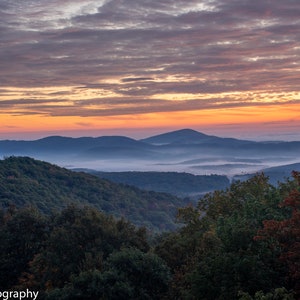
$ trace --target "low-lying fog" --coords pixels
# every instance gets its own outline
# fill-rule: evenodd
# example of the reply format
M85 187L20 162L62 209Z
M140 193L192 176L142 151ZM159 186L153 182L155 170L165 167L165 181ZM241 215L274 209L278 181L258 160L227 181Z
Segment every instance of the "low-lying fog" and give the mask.
M111 159L87 161L74 161L70 162L62 161L55 161L59 165L70 169L77 168L83 168L109 172L136 171L150 171L173 172L184 172L196 175L211 175L209 174L225 175L230 178L236 175L258 172L266 168L295 163L300 161L294 158L285 157L271 158L262 157L261 159L257 159L235 158L227 159L208 157L201 158L189 161L160 161L144 160L122 159Z
M97 138L90 138L86 137L73 139L64 137L50 137L34 141L0 141L0 155L5 156L13 155L18 156L28 156L50 162L68 168L83 168L109 172L134 171L141 171L184 172L196 175L208 175L212 174L223 175L230 177L260 171L267 168L296 163L300 162L300 142L256 142L211 136L189 129L181 130L151 137L143 140L136 140L120 136L105 136Z

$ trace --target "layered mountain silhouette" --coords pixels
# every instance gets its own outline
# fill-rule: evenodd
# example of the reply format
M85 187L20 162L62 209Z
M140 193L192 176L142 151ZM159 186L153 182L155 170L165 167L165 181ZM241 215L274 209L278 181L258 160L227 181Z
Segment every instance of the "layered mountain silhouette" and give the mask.
M225 174L231 176L245 172L250 173L263 168L300 162L300 142L259 142L229 138L225 138L209 135L190 129L183 129L153 136L144 139L138 140L123 136L103 136L95 138L89 137L74 138L58 136L54 136L32 141L22 141L4 140L0 141L0 156L27 156L52 162L63 166L91 168L102 171L169 171L188 172L196 174Z

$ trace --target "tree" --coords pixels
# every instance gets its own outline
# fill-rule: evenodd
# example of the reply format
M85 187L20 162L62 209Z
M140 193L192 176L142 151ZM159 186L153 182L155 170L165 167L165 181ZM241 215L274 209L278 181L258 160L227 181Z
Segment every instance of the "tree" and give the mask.
M255 293L254 297L252 297L249 293L241 292L239 294L239 300L293 300L295 299L293 293L286 290L286 288L278 288L273 291L265 293L263 291L259 291Z
M102 272L98 270L93 270L85 271L71 277L71 281L61 289L55 289L49 292L46 298L48 300L62 299L67 300L82 300L105 299L116 300L139 299L161 299L168 287L168 283L170 276L169 269L162 260L156 255L152 253L146 253L134 248L125 248L120 251L112 253L104 264Z
M138 249L128 248L111 254L106 262L105 271L103 274L103 281L105 288L105 296L109 299L161 299L162 294L167 291L170 274L169 269L161 258L152 253L144 253Z
M175 299L237 299L239 290L242 290L253 295L259 290L266 292L270 291L282 285L288 287L285 279L286 269L284 265L277 262L277 251L271 251L265 243L259 243L253 239L259 229L263 228L263 221L275 218L281 220L289 216L289 209L277 207L286 193L282 187L278 189L269 184L268 179L262 173L244 182L235 182L226 191L217 191L207 195L199 201L196 207L187 207L179 210L178 218L185 224L176 235L172 235L158 245L155 250L168 262L172 264L173 276L170 295ZM175 242L171 245L172 237ZM181 260L175 260L176 256Z
M93 270L102 270L104 262L112 252L120 250L123 247L135 247L143 251L147 251L149 247L146 238L146 233L144 229L138 229L129 222L122 220L117 221L111 216L105 215L94 208L70 206L52 217L52 229L40 252L35 255L30 263L30 269L22 278L20 288L30 286L40 290L41 292L64 287L71 279L71 277L77 276L83 272Z
M48 235L49 228L47 219L43 216L34 208L25 208L17 211L15 208L11 208L5 213L2 212L2 217L0 229L0 283L2 289L10 288L18 283L18 279L22 273L28 271L29 267L28 264L41 249L42 246Z
M274 220L266 220L263 222L264 228L260 230L254 240L267 240L273 249L280 248L279 260L288 266L289 271L288 274L288 280L296 295L296 297L300 297L300 209L300 172L293 172L293 176L298 186L290 192L281 205L281 207L288 207L292 210L290 217L280 221Z

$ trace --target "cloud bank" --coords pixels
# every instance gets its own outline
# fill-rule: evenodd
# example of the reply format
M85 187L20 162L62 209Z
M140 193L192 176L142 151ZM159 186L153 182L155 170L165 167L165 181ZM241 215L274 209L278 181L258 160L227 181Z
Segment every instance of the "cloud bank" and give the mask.
M0 76L1 80L0 107L2 113L25 114L42 114L60 116L72 115L81 116L113 115L231 107L299 102L300 8L298 0L281 1L239 0L209 0L203 1L163 0L159 1L139 0L26 0L18 1L2 0L0 4Z

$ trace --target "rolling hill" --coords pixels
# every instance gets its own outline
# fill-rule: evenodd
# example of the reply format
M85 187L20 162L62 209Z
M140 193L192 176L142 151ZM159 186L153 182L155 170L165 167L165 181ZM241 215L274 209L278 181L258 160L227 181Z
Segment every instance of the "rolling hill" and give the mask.
M83 170L84 171L93 174L101 178L105 178L114 182L135 186L144 190L169 193L181 197L190 197L198 199L203 194L211 191L224 189L229 187L230 181L226 176L216 175L195 175L187 173L169 172L103 172L92 170Z
M123 217L131 221L138 226L145 226L155 231L175 229L176 225L174 219L178 208L187 204L185 201L169 194L144 191L136 188L111 182L89 174L71 171L52 164L26 157L10 157L0 161L0 201L2 208L6 208L11 205L22 207L30 205L37 207L39 210L47 214L54 210L60 210L72 203L83 205L90 205L106 213L111 214L119 218Z

